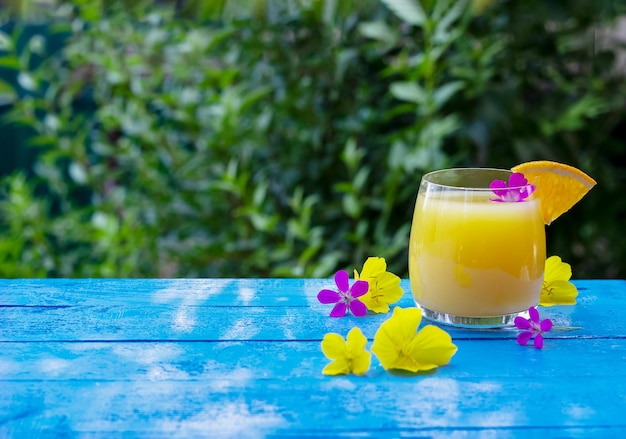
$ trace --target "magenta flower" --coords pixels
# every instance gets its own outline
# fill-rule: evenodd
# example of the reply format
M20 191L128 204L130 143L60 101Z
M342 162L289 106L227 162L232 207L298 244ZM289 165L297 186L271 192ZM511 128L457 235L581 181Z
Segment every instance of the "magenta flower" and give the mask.
M331 317L341 317L346 315L348 307L353 315L359 317L365 316L367 312L366 306L357 298L367 293L369 288L368 281L358 280L350 287L349 282L349 276L347 272L343 270L339 270L335 275L335 282L339 291L324 289L319 292L317 297L320 302L324 304L336 303L330 314Z
M502 180L495 180L490 184L490 188L497 198L491 198L492 201L501 202L519 202L523 201L531 195L535 191L535 187L533 184L529 184L527 179L520 173L512 173L509 178L508 184Z
M521 345L526 345L530 339L534 337L534 347L538 349L542 349L544 341L542 334L551 331L553 324L550 319L545 319L540 322L539 313L535 307L530 307L529 310L530 320L519 316L515 318L514 322L516 327L524 331L517 336L517 342Z

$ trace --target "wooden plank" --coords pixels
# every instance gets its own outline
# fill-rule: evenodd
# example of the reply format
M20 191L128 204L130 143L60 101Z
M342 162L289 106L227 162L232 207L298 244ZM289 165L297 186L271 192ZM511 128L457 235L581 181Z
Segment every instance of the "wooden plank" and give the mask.
M317 291L328 285L328 280L271 279L259 281L256 291L251 281L215 280L216 286L206 280L105 280L102 285L93 280L46 280L0 281L0 341L32 340L319 340L327 332L345 333L357 324L370 339L380 324L389 315L370 315L361 319L350 316L338 319L329 318L330 307L319 303L316 298ZM578 306L542 308L542 314L553 319L555 325L562 327L581 327L575 331L553 331L548 337L606 337L626 335L626 321L620 314L626 300L626 281L603 281L599 284L580 280L581 295ZM454 339L472 339L513 338L518 332L503 330L462 330L447 328ZM408 291L397 305L406 307L415 305Z
M90 386L85 383L49 382L45 391L36 383L18 386L10 385L6 391L15 397L13 404L17 416L0 418L0 436L5 437L33 437L35 432L46 437L73 437L88 434L103 437L170 435L211 437L219 431L219 437L308 437L312 436L331 437L350 436L381 437L396 437L403 433L411 435L437 434L443 436L461 432L501 432L495 437L506 437L507 433L531 434L537 431L550 431L549 437L573 437L572 431L579 431L581 436L594 437L590 432L598 431L605 432L601 437L621 437L613 433L626 431L622 415L613 411L602 415L604 406L594 391L562 392L560 385L549 382L531 386L515 380L493 382L473 380L448 380L426 378L419 381L390 386L394 393L380 394L367 385L361 386L349 379L329 381L327 386L308 389L281 386L282 383L265 383L264 387L226 390L216 389L205 382L105 382ZM547 402L542 398L520 400L514 395L528 391L558 395ZM605 401L610 404L618 399L609 397ZM624 391L624 384L616 384L620 391ZM590 379L589 386L595 386L598 382ZM595 395L590 401L584 398Z
M392 375L382 370L376 360L367 377L324 377L320 371L326 363L317 342L65 343L1 343L0 379L0 437L23 437L34 431L73 436L77 434L122 435L211 434L236 437L253 433L263 436L318 436L361 435L374 437L405 434L439 435L491 431L498 436L550 432L550 436L572 436L594 432L611 435L626 430L626 372L617 361L626 358L626 340L585 340L569 339L550 342L543 351L522 347L509 340L458 341L459 351L450 364L431 374L409 377Z
M543 351L515 344L515 330L470 331L447 328L460 349L450 364L433 373L415 377L397 376L383 371L376 360L367 377L325 377L320 373L326 362L318 343L326 332L346 333L357 324L371 340L379 324L389 315L334 319L327 316L330 307L317 303L316 292L333 284L329 279L202 280L0 280L0 438L43 436L59 437L96 436L170 437L174 435L236 437L421 436L436 437L485 435L512 437L542 434L551 437L624 436L626 432L626 368L626 327L622 316L626 307L626 281L577 281L581 294L578 306L541 309L560 326L582 326L580 331L552 331ZM403 283L406 293L399 305L413 306L406 279Z
M252 376L276 379L297 376L308 379L327 380L320 372L327 362L317 341L311 341L171 342L38 342L30 343L0 342L0 380L108 380L149 379L153 375L167 379L183 378L209 380L234 368L246 368ZM604 377L625 378L626 370L621 364L626 358L626 339L573 339L547 340L542 351L529 346L520 346L513 340L454 340L459 350L449 365L440 369L437 374L450 378L476 377L538 379ZM382 372L375 357L372 363L372 376L379 376ZM145 371L147 364L154 369L154 373Z
M262 307L278 306L283 307L308 307L318 302L314 299L321 288L335 288L333 279L0 279L0 306L88 306L149 304L177 304L184 303L197 306ZM626 294L626 280L578 280L574 282L581 291L585 291L585 303L622 303ZM403 303L412 303L409 280L403 278L401 285L405 291Z

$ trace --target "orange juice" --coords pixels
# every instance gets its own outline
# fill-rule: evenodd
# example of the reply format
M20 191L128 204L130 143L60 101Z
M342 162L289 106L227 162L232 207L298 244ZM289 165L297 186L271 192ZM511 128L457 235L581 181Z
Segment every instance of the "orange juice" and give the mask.
M424 308L426 316L430 312L455 316L479 317L508 315L521 312L537 305L542 284L545 259L545 230L539 207L539 200L531 198L522 202L495 202L490 199L490 191L457 189L452 186L438 191L420 191L417 197L410 238L409 257L409 270L412 293L417 304Z

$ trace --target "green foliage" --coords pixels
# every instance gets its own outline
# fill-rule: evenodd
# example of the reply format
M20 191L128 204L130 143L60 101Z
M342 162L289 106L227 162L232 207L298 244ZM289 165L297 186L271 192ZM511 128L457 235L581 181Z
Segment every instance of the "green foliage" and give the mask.
M608 43L602 36L626 10L624 1L572 2L533 1L502 4L494 3L481 18L473 23L472 31L478 36L488 35L506 43L490 65L496 73L489 89L469 102L464 135L475 144L477 164L508 167L512 164L535 159L549 159L571 164L584 170L598 180L598 186L571 211L547 228L549 254L558 254L573 265L574 277L626 277L626 236L621 232L626 203L620 192L626 187L623 135L625 116L623 104L625 92L624 69L616 64L616 57L624 51L620 42Z
M60 6L46 33L25 35L20 28L0 34L0 65L16 80L0 82L0 99L15 106L6 123L24 125L33 132L30 144L39 152L31 174L18 173L4 178L0 207L0 276L130 277L135 276L326 276L339 268L359 268L369 255L386 257L392 271L405 276L408 235L416 191L423 172L450 166L510 166L531 159L554 159L581 167L600 181L589 197L549 229L549 247L573 265L576 277L624 276L626 245L617 220L626 210L618 194L625 181L619 131L624 126L622 77L614 72L614 48L595 50L592 30L608 25L620 12L613 3L505 2L449 0L315 1L226 0L222 2L164 2L160 7L119 3ZM58 33L67 36L57 51L50 42Z

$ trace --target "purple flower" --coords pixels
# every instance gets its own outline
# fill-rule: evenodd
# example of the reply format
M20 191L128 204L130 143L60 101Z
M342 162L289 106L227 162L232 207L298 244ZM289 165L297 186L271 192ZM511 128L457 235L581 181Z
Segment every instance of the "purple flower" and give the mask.
M331 317L341 317L346 315L348 307L353 315L359 317L365 316L367 312L366 306L357 298L367 293L369 288L368 281L358 280L350 287L349 282L349 276L347 272L343 270L339 270L335 275L335 282L339 291L335 291L327 289L321 290L318 294L318 300L324 304L336 303L330 314Z
M517 336L517 342L521 345L526 345L530 339L534 337L534 344L535 348L540 349L543 347L544 340L542 334L551 331L553 325L551 319L545 319L540 322L539 313L535 307L530 307L529 310L530 320L519 316L515 318L514 322L516 327L524 331Z
M497 198L491 198L492 201L499 202L519 202L523 201L531 195L535 191L535 187L533 184L529 184L527 179L520 173L512 173L509 178L508 184L502 180L495 180L490 184L490 188Z

